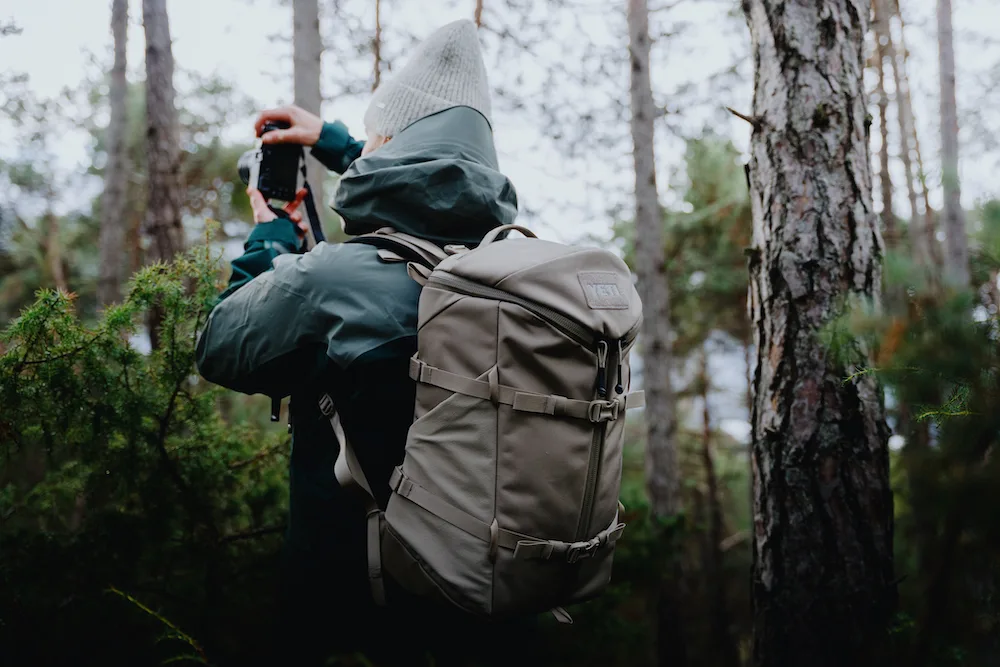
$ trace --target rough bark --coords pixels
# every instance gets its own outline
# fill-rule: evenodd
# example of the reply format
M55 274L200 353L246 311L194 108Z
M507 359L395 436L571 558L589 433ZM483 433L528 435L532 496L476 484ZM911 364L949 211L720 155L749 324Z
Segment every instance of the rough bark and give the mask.
M99 240L100 258L100 269L98 287L98 298L102 307L121 299L121 285L125 266L124 257L124 240L127 221L126 183L128 178L127 155L125 140L127 129L127 96L126 55L128 20L128 0L112 0L111 25L114 44L114 63L111 71L109 96L110 108L110 118L106 134L107 160L104 177L104 189L101 201L101 216Z
M151 239L150 248L153 260L168 262L178 253L183 251L184 241L181 213L182 195L181 191L178 119L174 101L175 92L173 83L174 63L166 4L166 0L143 0L143 20L146 42L146 112L147 118L148 202L144 229Z
M937 0L937 16L940 86L940 117L942 164L942 183L944 194L943 224L947 257L945 267L947 276L957 285L968 286L970 281L968 241L966 231L964 212L962 208L958 166L959 156L958 128L951 0Z
M323 50L323 44L320 32L318 0L293 0L293 40L294 100L296 105L317 115L321 115L322 94L321 89L321 61ZM323 183L327 169L318 161L310 155L306 159L307 175L317 206L317 211L322 219L327 208L323 191ZM310 229L309 233L311 246L315 243Z
M708 370L708 355L703 346L700 357L699 385L702 408L702 440L701 455L707 488L708 522L705 561L705 577L708 587L710 610L710 624L714 648L718 657L718 664L724 667L739 667L741 663L735 638L732 633L732 620L728 605L724 572L724 556L722 547L725 539L725 526L718 480L712 448L713 435L709 400L710 378Z
M881 142L879 152L879 175L882 210L881 214L886 245L890 249L895 249L898 242L897 227L893 204L893 186L889 166L889 139L888 116L889 102L885 86L886 76L885 68L888 55L886 46L888 29L885 16L878 0L874 0L873 5L875 49L874 59L877 76L876 94L878 98L879 126Z
M646 0L629 0L628 17L630 36L631 80L631 127L635 176L635 247L638 288L643 304L644 320L642 334L647 430L646 474L652 511L657 517L671 517L680 511L680 491L678 461L675 438L676 424L671 378L670 306L665 267L663 217L657 194L654 154L654 128L655 110L650 77L650 45Z
M372 91L375 91L379 86L381 82L382 59L381 55L382 47L381 14L381 4L380 0L376 0L375 5L375 34L372 43L373 56L374 64L373 68L374 72Z
M750 254L750 305L756 350L751 454L754 506L752 597L754 610L754 666L828 666L885 664L886 629L895 605L892 553L892 500L888 472L888 437L880 389L869 373L845 381L851 370L822 343L820 332L851 298L877 301L880 286L882 242L873 208L868 123L863 85L864 39L868 26L868 4L853 0L823 0L792 4L777 0L744 0L743 7L750 27L755 66L754 121L750 160L753 239Z

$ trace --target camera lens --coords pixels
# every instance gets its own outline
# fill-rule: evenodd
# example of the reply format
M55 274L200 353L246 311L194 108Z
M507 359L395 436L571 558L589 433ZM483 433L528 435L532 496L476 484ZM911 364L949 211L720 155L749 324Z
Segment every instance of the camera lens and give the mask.
M249 150L241 155L237 163L237 167L240 178L244 184L249 185L251 166L255 159L255 150Z

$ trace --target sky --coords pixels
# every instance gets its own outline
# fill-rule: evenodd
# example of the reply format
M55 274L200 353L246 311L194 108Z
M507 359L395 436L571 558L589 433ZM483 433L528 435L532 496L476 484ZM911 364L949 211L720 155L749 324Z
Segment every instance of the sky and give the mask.
M673 11L653 13L651 24L655 33L678 32L677 36L656 41L651 72L658 103L667 106L673 126L694 133L706 125L745 152L749 139L748 125L721 112L726 105L749 113L752 101L749 37L740 19L726 19L726 5L718 0L687 0ZM522 206L542 212L532 223L541 236L568 243L589 237L608 238L610 221L605 208L616 201L627 207L632 187L626 125L622 123L613 143L570 159L562 148L546 139L529 117L497 111L494 125L501 166L517 187ZM291 9L273 0L167 0L177 69L220 75L262 108L287 103L291 98ZM110 0L0 0L0 21L13 20L23 29L22 35L0 39L0 71L26 71L32 91L45 98L82 81L92 55L110 63ZM963 203L970 207L982 199L1000 195L1000 149L984 149L986 135L1000 136L1000 77L994 70L1000 62L1000 47L982 41L1000 22L1000 0L958 0L954 2L961 130ZM933 0L902 0L911 57L910 71L921 143L933 186L932 205L939 206L937 62ZM555 59L586 57L580 43L624 50L624 0L617 22L607 23L607 12L590 10L606 0L573 0L583 18L579 24L556 26L552 35L541 35L538 58L502 64L537 89ZM383 25L390 40L394 23L419 36L448 21L472 15L473 0L383 0ZM657 126L658 184L664 203L677 205L684 178L677 173L684 144L662 123ZM719 397L723 418L731 420L732 434L746 432L741 400L743 368L742 355L716 357L713 372L719 385L733 387L729 397ZM142 79L143 45L140 0L131 0L128 57L131 80ZM343 120L357 137L362 135L363 99L326 99L323 117ZM627 100L627 69L619 68L617 80L581 89L572 98L583 108L604 94ZM89 138L82 132L66 131L58 156L70 172L85 163ZM739 77L727 87L716 87L707 77L735 61ZM253 120L248 116L230 127L229 137L251 141ZM339 68L336 45L329 45L323 62L325 87L332 72ZM578 108L556 109L570 124ZM897 211L905 212L905 193L897 187ZM549 6L542 0L536 3L536 14L544 19ZM690 104L681 89L693 90L699 102ZM405 45L388 43L387 51L403 52ZM873 159L878 148L877 130L873 127ZM897 184L901 167L896 159L892 164ZM373 26L373 13L360 18ZM487 20L494 5L486 0ZM488 67L498 66L488 55ZM652 8L664 3L650 0Z

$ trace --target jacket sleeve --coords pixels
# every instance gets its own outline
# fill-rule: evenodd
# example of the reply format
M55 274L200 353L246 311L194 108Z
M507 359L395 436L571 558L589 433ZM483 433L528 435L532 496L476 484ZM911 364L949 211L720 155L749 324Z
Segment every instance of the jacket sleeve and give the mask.
M197 345L196 358L199 371L209 381L248 394L262 393L274 397L288 396L296 380L300 382L323 368L326 362L325 342L320 332L312 332L309 327L310 307L295 282L303 279L302 274L276 268L282 265L289 266L304 255L292 221L280 218L274 221L256 225L245 246L245 253L232 262L232 274L228 287L220 296L209 316Z
M365 142L355 140L349 133L346 126L340 121L332 123L324 123L319 139L311 150L311 154L329 169L339 174L344 173L353 161L359 157Z

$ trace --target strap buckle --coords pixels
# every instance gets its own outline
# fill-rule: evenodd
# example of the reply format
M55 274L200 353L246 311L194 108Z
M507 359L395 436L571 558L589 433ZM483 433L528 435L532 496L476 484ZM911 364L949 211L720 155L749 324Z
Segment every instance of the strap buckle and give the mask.
M328 394L324 394L319 401L319 407L323 415L329 418L335 413L335 407L332 399Z
M593 423L600 423L608 421L614 421L618 419L620 414L621 404L618 400L611 401L605 400L595 400L590 403L588 410L588 418Z
M579 560L586 558L592 557L597 550L601 545L601 541L598 537L588 541L571 544L567 550L566 555L566 559L568 563L575 563Z

